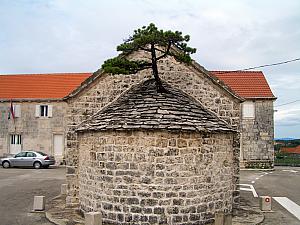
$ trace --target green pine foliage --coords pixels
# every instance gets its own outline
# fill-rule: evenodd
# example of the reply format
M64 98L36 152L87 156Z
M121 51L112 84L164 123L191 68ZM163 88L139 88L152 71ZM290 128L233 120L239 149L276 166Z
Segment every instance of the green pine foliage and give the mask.
M142 68L146 67L146 66L150 64L145 61L136 61L128 60L124 58L118 57L116 57L111 59L106 60L102 67L104 70L106 72L114 74L133 74L137 72Z
M192 61L190 55L196 52L196 49L188 46L187 43L190 39L189 35L182 36L182 32L176 31L167 31L159 30L152 22L148 27L144 26L141 28L134 31L134 34L117 47L117 51L121 52L120 56L107 60L106 60L102 66L102 69L106 72L114 74L133 74L141 70L147 69L151 68L159 90L163 91L163 87L162 87L158 72L157 63L159 60L164 58L168 56L173 56L177 60L181 62L188 63ZM151 62L140 60L130 60L126 59L126 55L139 50L147 52L151 54Z

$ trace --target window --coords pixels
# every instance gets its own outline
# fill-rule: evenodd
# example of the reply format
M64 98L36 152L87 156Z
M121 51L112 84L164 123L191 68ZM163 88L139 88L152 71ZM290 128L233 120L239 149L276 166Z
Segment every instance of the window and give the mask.
M26 158L27 157L36 157L36 154L32 152L27 152Z
M12 134L10 135L10 139L9 152L12 154L16 154L20 152L21 152L22 148L22 136L19 134Z
M255 117L255 106L254 102L244 102L242 105L242 112L243 118L247 118L252 119Z
M16 134L12 134L14 135L11 135L11 144L16 145L21 145L21 135Z
M21 152L15 155L16 159L18 157L26 157L26 152Z
M52 117L52 105L36 105L36 111L35 113L36 117Z
M43 117L48 117L48 105L40 105L40 116Z

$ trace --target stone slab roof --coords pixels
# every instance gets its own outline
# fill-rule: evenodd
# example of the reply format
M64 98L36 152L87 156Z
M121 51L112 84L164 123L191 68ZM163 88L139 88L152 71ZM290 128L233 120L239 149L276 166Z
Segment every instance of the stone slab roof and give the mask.
M150 79L133 87L123 94L116 100L101 110L89 119L85 121L78 127L77 131L81 132L84 131L119 130L144 129L155 129L178 130L205 132L231 132L235 130L229 126L226 122L220 119L213 113L204 108L200 103L190 96L179 90L172 87L169 84L162 82L168 93L158 93L156 88L154 79Z

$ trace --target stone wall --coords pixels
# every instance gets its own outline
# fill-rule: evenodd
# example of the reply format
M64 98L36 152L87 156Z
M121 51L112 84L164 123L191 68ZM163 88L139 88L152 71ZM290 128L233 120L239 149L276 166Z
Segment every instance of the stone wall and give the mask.
M105 224L145 224L205 224L212 223L216 212L232 213L233 194L236 185L232 178L235 172L235 160L233 134L203 134L187 132L183 133L162 131L127 131L120 132L104 131L79 134L79 188L80 208L85 211L101 211Z
M11 118L9 121L8 117L10 102L0 102L0 111L1 115L0 122L0 156L2 156L10 153L9 149L10 141L10 134L21 134L22 138L22 150L37 150L45 152L45 153L54 154L53 149L53 134L60 134L64 135L64 129L65 125L64 116L66 114L66 110L67 106L65 102L14 102L13 105L20 105L21 111L21 115L19 118L15 118L15 123ZM40 117L35 117L35 110L36 105L52 105L52 118Z
M78 173L77 169L78 163L78 143L77 136L74 130L80 123L96 112L100 110L115 99L122 93L134 85L152 77L150 70L145 70L136 74L130 75L114 75L102 74L91 86L87 87L74 97L67 99L68 107L66 118L68 128L67 143L67 173L68 191L67 204L78 204ZM219 86L215 84L200 71L198 71L193 67L180 63L171 58L159 61L159 71L161 78L173 86L182 90L193 97L204 105L208 109L216 113L221 118L227 121L229 124L238 126L240 117L240 102ZM141 57L138 53L136 58Z
M274 123L273 100L255 100L255 117L252 119L242 119L241 126L241 130L242 134L241 139L241 157L242 165L247 168L274 168Z

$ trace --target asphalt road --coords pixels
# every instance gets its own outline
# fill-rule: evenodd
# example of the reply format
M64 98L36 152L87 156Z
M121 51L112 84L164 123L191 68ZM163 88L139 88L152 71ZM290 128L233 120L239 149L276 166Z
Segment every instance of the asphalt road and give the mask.
M276 167L274 171L270 172L254 171L241 171L241 184L248 184L253 185L259 197L260 196L268 196L272 197L272 212L264 213L265 217L263 224L266 225L300 225L300 220L295 217L292 213L276 201L275 202L274 197L285 197L297 204L300 207L300 168L294 167ZM241 195L245 197L254 204L258 205L259 198L254 198L252 193L247 191L242 190Z
M36 195L42 195L46 197L46 201L60 194L60 187L62 183L65 183L65 168L55 168L51 167L48 169L38 169L40 170L23 168L14 168L4 169L0 166L0 225L49 225L53 223L48 222L43 213L31 213L33 205L33 197Z
M46 196L46 201L56 196L60 193L60 185L65 182L65 168L35 169L15 169L17 168L4 169L0 166L0 225L52 225L45 218L43 213L32 213L33 200L33 196L38 195L42 195ZM248 171L241 171L241 184L248 184L253 186L259 196L267 195L273 197L286 197L300 206L300 168L277 167L274 172ZM274 200L272 202L272 212L264 213L265 217L264 225L300 225L300 220L298 219ZM253 193L248 191L241 191L241 195L254 206L258 207L258 198L253 197Z

